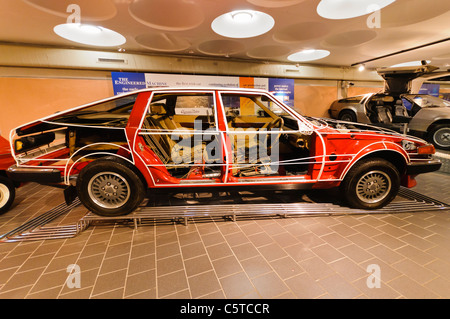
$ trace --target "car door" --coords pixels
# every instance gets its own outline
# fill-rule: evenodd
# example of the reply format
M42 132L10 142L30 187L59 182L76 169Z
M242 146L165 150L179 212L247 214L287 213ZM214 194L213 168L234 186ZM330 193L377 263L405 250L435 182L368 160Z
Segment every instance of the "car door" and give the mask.
M217 113L215 103L214 90L162 90L153 92L139 130L138 135L143 142L138 150L139 156L143 158L155 186L203 185L209 185L221 182L223 166L222 147L221 135L218 130Z
M322 167L322 156L324 152L323 141L314 130L312 125L308 121L300 119L294 112L290 112L279 102L270 95L256 91L233 91L229 90L219 92L220 101L222 108L222 113L225 130L226 171L227 175L225 183L236 183L267 184L274 183L311 182L314 165Z

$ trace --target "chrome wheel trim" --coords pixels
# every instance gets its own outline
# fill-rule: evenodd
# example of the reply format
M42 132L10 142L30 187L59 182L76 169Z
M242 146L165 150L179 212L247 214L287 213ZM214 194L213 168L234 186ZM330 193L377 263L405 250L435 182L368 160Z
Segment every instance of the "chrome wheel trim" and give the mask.
M6 205L10 197L10 192L9 188L5 185L4 184L0 184L0 208L1 208Z
M433 134L433 141L438 145L441 147L449 147L450 145L450 128L448 127L444 127L439 129Z
M391 179L388 174L382 171L378 170L374 170L366 173L360 178L356 184L356 194L359 200L366 203L371 204L379 202L386 198L389 193L391 189L392 184Z
M130 196L130 186L124 177L119 174L112 172L102 172L95 175L89 180L88 187L88 193L93 202L102 208L111 209L119 208L127 202Z

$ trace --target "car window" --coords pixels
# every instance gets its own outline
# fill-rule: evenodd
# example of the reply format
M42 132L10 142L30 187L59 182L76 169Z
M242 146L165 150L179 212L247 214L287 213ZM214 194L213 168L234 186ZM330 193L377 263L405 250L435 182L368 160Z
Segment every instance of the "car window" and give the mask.
M172 129L177 128L202 130L216 128L216 119L214 109L214 99L212 93L162 93L154 95L150 104L146 117L149 121L153 123L153 129ZM170 122L172 125L165 125Z
M415 103L419 106L423 108L434 107L446 107L450 106L450 102L430 95L407 95L407 98Z
M343 103L360 103L362 99L365 96L354 96L356 97L351 97L339 100L338 102Z
M275 101L264 95L241 94L227 93L222 93L221 96L227 121L228 127L238 129L247 129L249 128L258 129L266 127L268 124L281 118L290 126L293 126L292 129L298 129L297 121L288 113L281 108Z
M137 98L138 94L133 94L119 97L87 107L53 118L50 122L58 123L79 125L86 126L93 126L112 127L125 128L133 107Z

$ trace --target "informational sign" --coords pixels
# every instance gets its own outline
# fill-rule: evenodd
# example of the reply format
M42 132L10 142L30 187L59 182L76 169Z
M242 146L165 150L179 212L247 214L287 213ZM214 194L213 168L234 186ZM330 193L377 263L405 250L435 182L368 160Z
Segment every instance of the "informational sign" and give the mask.
M287 79L269 78L268 80L269 86L268 90L274 94L279 100L283 102L287 105L293 107L294 105L294 80L292 79Z
M129 92L141 89L145 89L147 87L146 82L145 73L119 72L112 72L111 74L113 85L114 93L115 95Z
M294 106L294 79L243 77L223 76L188 75L172 74L146 73L120 72L112 72L111 75L115 95L129 92L140 89L156 87L204 87L251 88L267 90L274 94L279 100L292 107Z

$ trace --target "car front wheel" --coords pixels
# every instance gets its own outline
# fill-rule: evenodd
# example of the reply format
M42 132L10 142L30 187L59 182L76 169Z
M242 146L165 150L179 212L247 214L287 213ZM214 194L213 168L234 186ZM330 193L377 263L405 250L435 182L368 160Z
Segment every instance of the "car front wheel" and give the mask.
M0 176L0 214L6 213L10 208L14 200L15 196L15 187L12 181L7 178L3 176Z
M142 181L133 169L123 162L114 158L100 159L93 162L86 166L80 173L77 180L77 190L78 196L83 205L97 215L106 216L117 216L126 215L134 211L144 199L145 193L144 185Z
M365 209L378 209L384 207L394 199L398 192L400 185L400 177L397 168L392 164L384 159L376 158L370 158L359 162L350 170L341 185L340 190L343 196L349 205L354 208Z
M431 131L429 133L430 138L429 141L433 144L434 144L437 149L448 150L450 150L450 126L447 124L441 124L433 127Z

